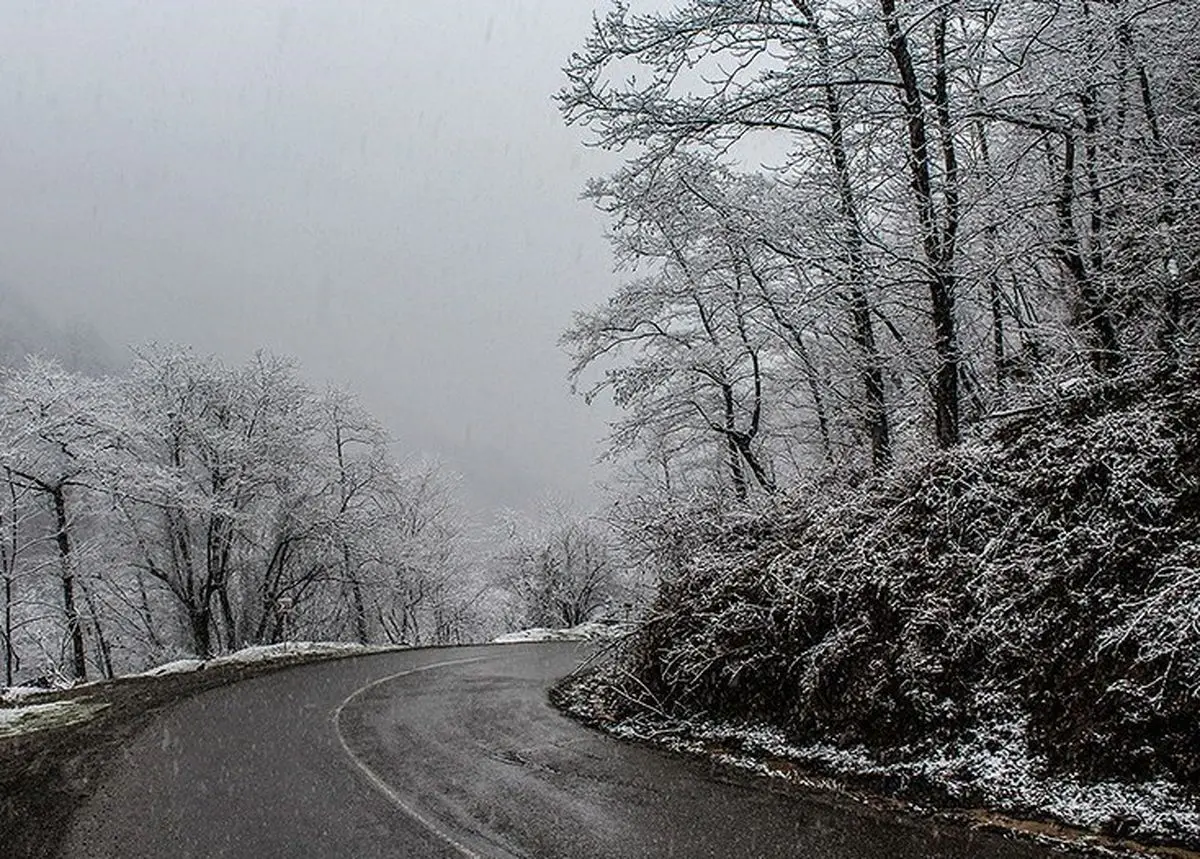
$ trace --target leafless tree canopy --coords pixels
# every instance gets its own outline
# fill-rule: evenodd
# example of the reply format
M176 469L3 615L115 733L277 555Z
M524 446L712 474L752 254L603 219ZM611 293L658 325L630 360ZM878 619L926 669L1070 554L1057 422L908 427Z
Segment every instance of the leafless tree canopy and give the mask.
M581 314L564 339L585 390L610 390L624 412L612 446L673 487L717 482L739 497L801 484L819 475L876 473L932 447L952 447L996 414L1020 407L1053 378L1119 374L1125 367L1175 363L1195 334L1197 94L1196 3L1140 0L934 0L829 2L814 0L692 0L668 12L636 14L619 2L598 19L586 44L570 58L559 103L566 119L587 129L594 144L624 153L627 166L590 186L590 195L612 218L612 244L630 278L608 304Z
M386 432L345 391L311 389L289 362L264 352L238 367L181 348L149 347L139 352L127 376L92 379L38 358L6 374L0 387L0 452L4 479L2 568L6 675L54 672L63 663L76 679L92 670L108 675L183 653L210 654L297 637L400 643L459 641L478 633L480 585L476 585L450 480L435 463L394 461Z

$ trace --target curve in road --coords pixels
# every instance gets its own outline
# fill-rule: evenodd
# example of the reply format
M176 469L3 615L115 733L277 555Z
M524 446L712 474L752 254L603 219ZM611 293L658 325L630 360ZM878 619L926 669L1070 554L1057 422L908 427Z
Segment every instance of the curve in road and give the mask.
M584 652L575 644L536 644L401 652L297 667L199 695L169 710L138 736L76 815L64 840L67 857L450 857L811 857L815 859L1031 859L1051 855L1048 849L1027 841L884 814L832 794L803 793L695 759L615 740L565 718L546 702L545 687L576 664Z

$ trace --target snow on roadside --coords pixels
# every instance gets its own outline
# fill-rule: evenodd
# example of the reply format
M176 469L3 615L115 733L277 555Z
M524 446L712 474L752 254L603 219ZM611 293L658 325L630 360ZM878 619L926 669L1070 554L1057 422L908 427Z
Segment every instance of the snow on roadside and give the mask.
M535 642L608 640L627 636L632 628L629 624L614 624L589 621L570 628L555 629L539 627L506 633L493 639L491 643L502 644L528 643Z
M393 645L366 645L342 642L321 642L300 641L247 647L234 653L214 658L208 663L215 665L234 663L243 664L268 661L298 655L329 655L360 654L365 655L393 651L399 648Z
M12 703L18 703L32 697L45 694L49 691L47 688L31 686L13 686L0 690L0 705Z
M10 739L21 735L52 728L66 726L86 721L109 705L103 702L95 702L87 698L11 707L0 707L0 740Z
M191 658L176 660L139 673L125 676L140 677L155 677L183 673L189 673L203 668L205 664L203 660Z
M182 673L188 673L205 668L231 664L249 664L267 662L297 656L368 654L392 651L398 648L391 645L362 645L353 643L297 641L247 647L229 654L225 654L206 660L191 658L180 659L139 673L125 676L136 677L154 677Z
M205 668L231 664L247 664L267 662L298 656L364 655L392 651L399 648L392 645L363 645L341 642L315 642L302 641L248 647L238 651L204 660L196 658L181 658L140 672L122 675L118 678L147 678L194 672ZM32 697L66 689L81 689L96 685L106 681L94 681L73 686L68 683L51 688L29 687L12 687L0 690L0 709Z
M1134 824L1136 835L1192 844L1200 841L1200 804L1179 785L1163 781L1134 783L1090 782L1066 776L1047 776L1045 762L1027 747L1021 722L991 725L993 731L967 746L914 756L902 762L881 763L864 748L842 748L826 743L794 745L776 727L695 720L676 723L648 715L601 727L626 739L652 742L680 752L709 756L729 765L814 786L825 787L836 785L826 776L895 776L903 782L917 777L925 780L970 807L981 800L986 807L1023 816L1031 811L1086 830L1101 831L1120 819ZM770 764L784 760L801 766L801 771Z

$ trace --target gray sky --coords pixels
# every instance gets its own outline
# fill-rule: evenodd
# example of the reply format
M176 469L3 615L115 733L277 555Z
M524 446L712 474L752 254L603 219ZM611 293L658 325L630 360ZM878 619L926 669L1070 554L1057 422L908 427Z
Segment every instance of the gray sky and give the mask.
M581 147L581 132L564 127L549 96L561 86L560 66L588 31L593 4L574 0L324 0L0 1L0 280L15 285L52 316L87 320L115 346L154 340L184 342L238 361L260 345L298 357L313 381L332 379L357 391L406 448L439 453L466 478L466 491L477 506L527 505L545 491L587 499L605 416L569 394L557 338L573 312L605 299L614 281L601 218L577 197L587 177L610 168L614 159Z

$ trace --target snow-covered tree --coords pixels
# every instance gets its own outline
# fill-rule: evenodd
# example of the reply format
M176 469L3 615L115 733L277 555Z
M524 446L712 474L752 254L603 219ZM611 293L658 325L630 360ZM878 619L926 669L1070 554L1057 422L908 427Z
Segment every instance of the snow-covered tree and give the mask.
M1066 374L1114 374L1135 361L1175 362L1195 332L1199 274L1192 251L1197 208L1186 202L1197 156L1195 71L1200 52L1184 35L1200 4L1109 0L957 2L934 0L690 0L666 10L639 12L616 2L568 64L559 103L567 121L587 127L593 143L625 154L626 166L592 187L592 196L612 218L616 256L640 276L624 285L609 305L581 317L566 337L580 367L616 355L607 382L627 411L614 439L644 443L653 457L681 447L654 420L697 438L688 410L704 372L715 389L728 382L739 337L717 337L726 355L701 362L693 339L679 334L700 311L681 312L681 285L714 277L726 291L742 288L747 332L775 331L784 341L748 339L760 370L735 375L763 379L769 425L756 433L779 482L789 428L816 424L824 448L802 453L810 464L858 438L876 470L931 445L952 446L983 418L1027 401L1031 383ZM724 428L731 443L750 423L719 420L720 409L708 406L698 423Z
M89 607L100 653L100 664L111 674L111 667L103 632L86 584L79 575L77 525L86 507L86 498L101 479L102 465L122 443L110 408L113 394L111 385L67 372L55 363L32 357L21 370L7 372L0 386L0 433L6 442L0 452L10 489L10 528L18 527L19 514L11 492L20 491L41 500L56 554L63 626L69 647L72 676L81 680L87 677L84 615L80 607L81 599ZM21 536L10 533L11 553L15 556Z
M493 562L498 570L500 587L509 599L508 626L570 627L596 618L625 598L624 575L612 533L596 518L575 513L562 503L546 503L536 517L513 513L506 514L498 526L506 540Z

